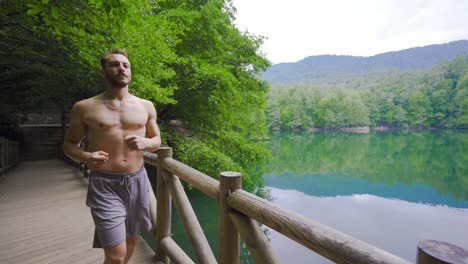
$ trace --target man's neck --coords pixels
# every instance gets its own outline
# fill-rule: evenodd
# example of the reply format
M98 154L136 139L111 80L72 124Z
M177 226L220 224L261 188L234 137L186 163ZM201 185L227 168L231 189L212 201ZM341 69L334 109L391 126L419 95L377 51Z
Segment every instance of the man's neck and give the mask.
M128 86L124 86L126 87L118 88L112 87L108 87L104 95L107 99L116 100L122 100L130 96L130 95L128 91Z

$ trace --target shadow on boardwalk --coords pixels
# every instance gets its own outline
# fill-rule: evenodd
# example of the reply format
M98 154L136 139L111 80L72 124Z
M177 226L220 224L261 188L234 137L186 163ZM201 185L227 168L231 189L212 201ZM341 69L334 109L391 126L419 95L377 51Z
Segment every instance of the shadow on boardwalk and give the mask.
M94 225L89 210L85 205L87 182L79 173L77 169L60 160L22 162L0 179L0 242L0 263L103 263L103 249L92 249L92 242L94 231ZM145 242L141 240L130 263L153 263L154 253Z

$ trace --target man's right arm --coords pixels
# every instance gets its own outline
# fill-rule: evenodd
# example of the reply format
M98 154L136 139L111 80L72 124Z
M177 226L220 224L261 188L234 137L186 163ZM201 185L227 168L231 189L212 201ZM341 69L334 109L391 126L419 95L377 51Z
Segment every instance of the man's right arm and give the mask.
M84 107L85 107L83 102L78 102L73 106L70 116L70 125L66 132L63 147L64 153L70 158L78 162L84 163L91 169L99 169L108 159L108 155L105 151L88 152L81 149L80 144L86 134L86 126L83 119Z
M63 149L65 154L70 158L78 162L86 163L88 153L80 148L80 144L85 136L86 130L85 124L83 122L83 106L81 102L77 102L73 107L70 116L70 125L66 132L64 140Z

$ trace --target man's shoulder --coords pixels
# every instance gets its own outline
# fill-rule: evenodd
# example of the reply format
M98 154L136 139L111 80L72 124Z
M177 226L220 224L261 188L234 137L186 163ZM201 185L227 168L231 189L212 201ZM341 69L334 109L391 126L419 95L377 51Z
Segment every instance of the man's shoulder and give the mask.
M143 98L139 97L135 95L131 95L132 97L138 101L142 102L143 103L149 102L149 101Z
M138 97L135 96L137 99L146 110L147 113L151 116L155 116L156 114L156 110L154 105L151 101Z
M99 96L101 95L98 95L96 96L81 100L75 103L74 107L76 108L85 109L90 107L96 104L100 97Z
M155 107L154 106L153 103L150 101L146 99L144 99L136 96L134 97L146 107L151 106Z

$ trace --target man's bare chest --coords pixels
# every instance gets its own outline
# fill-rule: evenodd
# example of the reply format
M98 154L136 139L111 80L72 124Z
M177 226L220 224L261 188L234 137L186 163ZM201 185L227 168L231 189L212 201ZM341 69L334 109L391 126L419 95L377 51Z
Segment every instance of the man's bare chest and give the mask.
M117 109L112 109L108 107L103 103L101 104L97 104L90 108L85 112L83 120L88 128L95 130L109 130L113 129L136 130L144 128L148 119L148 113L142 105L138 104L123 104Z

